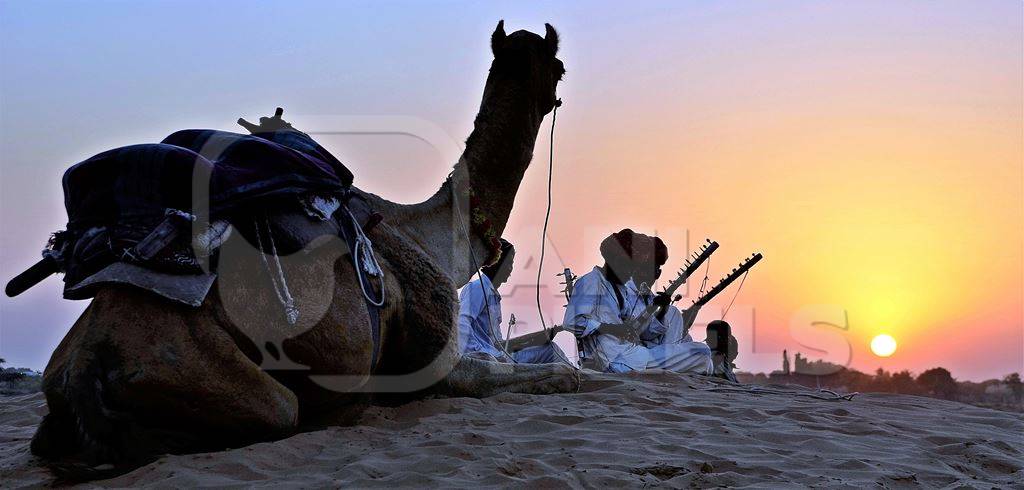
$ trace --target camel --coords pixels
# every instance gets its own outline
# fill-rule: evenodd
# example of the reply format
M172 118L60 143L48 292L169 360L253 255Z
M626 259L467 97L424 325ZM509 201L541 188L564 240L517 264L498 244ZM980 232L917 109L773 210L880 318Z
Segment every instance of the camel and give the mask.
M504 392L544 394L579 390L579 372L564 364L514 365L460 357L457 348L457 287L464 285L491 254L490 236L502 234L533 151L542 120L556 106L556 87L565 71L557 57L558 33L547 23L545 37L523 30L506 35L502 20L491 36L493 58L474 128L451 175L431 198L416 205L400 205L356 188L385 219L368 233L381 266L386 303L380 311L380 355L376 367L368 313L347 247L330 244L284 257L284 271L304 323L292 327L280 319L280 303L258 273L258 259L239 252L220 264L216 283L200 307L187 307L134 287L110 286L101 289L55 350L44 372L43 386L49 410L30 445L33 453L47 460L80 467L129 469L152 460L159 454L215 450L284 437L302 430L334 424L353 424L373 398L398 402L425 395L484 397ZM281 343L283 352L275 354L302 368L278 370L261 342L291 328L297 333ZM252 248L236 235L222 247ZM483 229L470 215L483 216L491 229Z

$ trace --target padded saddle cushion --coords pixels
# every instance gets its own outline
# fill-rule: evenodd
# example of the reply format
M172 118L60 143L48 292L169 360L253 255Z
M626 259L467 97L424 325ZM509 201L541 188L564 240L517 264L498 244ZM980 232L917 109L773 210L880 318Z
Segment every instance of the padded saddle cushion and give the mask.
M209 217L210 221L225 219L239 223L251 223L254 216L266 216L268 211L294 206L296 196L312 193L344 196L352 184L352 174L335 158L306 134L293 130L283 130L253 136L214 130L184 130L172 134L159 144L132 145L103 152L73 166L64 173L63 183L68 221L66 239L72 240L70 252L65 258L66 284L71 286L113 262L128 260L124 252L144 238L164 220L168 209ZM192 254L187 232L161 256L140 265L157 270L187 274L200 272ZM295 215L293 230L274 234L281 237L288 233L290 240L281 240L286 249L302 248L310 236L338 232L330 223L309 224L317 230L303 228Z
M212 174L210 178L210 205L212 214L226 212L264 198L315 191L337 192L347 190L353 182L353 175L344 165L307 135L295 130L284 130L256 135L244 135L225 131L189 129L176 132L165 138L161 143L189 149L212 163Z
M63 183L69 230L84 230L94 226L161 218L167 208L188 212L207 214L207 209L193 209L193 197L204 208L203 196L193 196L193 189L208 193L209 215L214 219L246 206L258 205L258 200L308 192L342 192L351 186L353 177L348 169L305 134L295 131L281 131L253 136L214 130L183 130L172 134L159 144L132 145L103 152L73 166L64 173Z

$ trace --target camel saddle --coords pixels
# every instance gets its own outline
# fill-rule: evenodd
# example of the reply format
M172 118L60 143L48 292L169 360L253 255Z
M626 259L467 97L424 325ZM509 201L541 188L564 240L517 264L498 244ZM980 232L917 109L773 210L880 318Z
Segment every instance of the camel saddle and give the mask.
M54 272L65 272L65 299L88 299L104 284L128 284L194 307L201 304L215 279L218 247L231 229L235 229L266 254L286 255L302 249L324 235L341 236L353 251L356 239L381 221L366 202L351 189L353 175L342 163L307 135L286 125L265 132L265 126L254 126L254 134L246 135L216 130L183 130L172 134L157 144L142 144L107 150L69 168L62 177L68 221L66 230L55 233L43 251L43 259L7 284L8 296L19 294Z

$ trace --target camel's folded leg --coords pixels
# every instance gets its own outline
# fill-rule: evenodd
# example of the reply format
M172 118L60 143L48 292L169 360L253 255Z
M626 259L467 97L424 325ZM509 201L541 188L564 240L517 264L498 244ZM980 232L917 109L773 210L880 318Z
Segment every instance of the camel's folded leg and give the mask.
M503 393L515 393L548 394L578 391L581 383L579 372L570 366L563 364L520 364L504 363L466 357L461 357L453 369L446 377L441 389L450 396L485 397Z
M43 386L50 412L44 419L32 442L32 452L49 460L72 460L89 465L110 463L125 469L145 463L162 453L219 449L287 435L296 430L299 410L296 396L261 369L245 355L214 317L211 298L199 309L181 307L155 295L130 288L117 287L101 290L53 355L44 375Z

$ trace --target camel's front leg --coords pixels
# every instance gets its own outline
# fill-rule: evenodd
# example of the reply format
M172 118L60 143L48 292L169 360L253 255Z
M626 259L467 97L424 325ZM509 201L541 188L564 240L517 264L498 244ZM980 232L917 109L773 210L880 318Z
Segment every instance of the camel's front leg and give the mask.
M579 391L581 380L578 371L566 364L521 364L503 363L467 357L461 357L451 372L446 377L441 389L449 396L484 397L505 393L550 394Z

